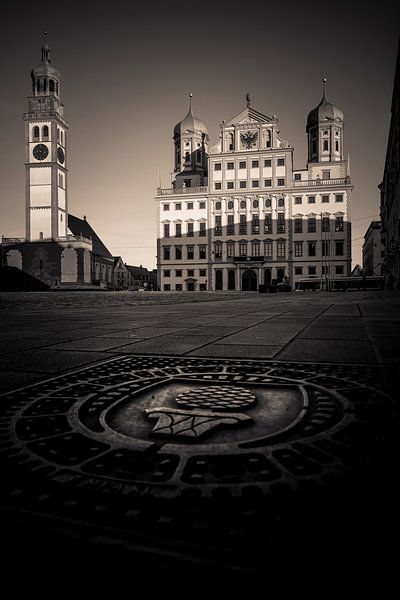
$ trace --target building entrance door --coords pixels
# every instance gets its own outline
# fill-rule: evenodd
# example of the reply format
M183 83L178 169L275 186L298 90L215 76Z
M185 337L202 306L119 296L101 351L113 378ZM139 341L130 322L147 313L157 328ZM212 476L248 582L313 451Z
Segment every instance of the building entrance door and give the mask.
M277 271L277 282L279 283L283 281L285 274L285 270L282 268L278 268Z
M271 283L272 277L272 273L270 268L266 268L264 272L264 281L265 285L269 286Z
M247 270L243 273L242 278L242 291L257 291L257 277L254 271L251 270Z

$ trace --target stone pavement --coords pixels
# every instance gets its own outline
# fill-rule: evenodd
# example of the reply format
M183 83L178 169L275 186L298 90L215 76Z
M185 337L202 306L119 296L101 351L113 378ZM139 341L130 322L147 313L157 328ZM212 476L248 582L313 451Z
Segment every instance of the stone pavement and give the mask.
M187 575L283 581L287 575L321 577L389 578L395 559L388 545L397 528L398 429L397 412L400 317L400 294L397 290L341 293L257 294L248 293L214 294L41 293L0 295L0 390L0 460L3 482L0 504L10 570L15 566L34 569L44 562L55 572L93 572L110 567L120 574L127 569L137 577Z

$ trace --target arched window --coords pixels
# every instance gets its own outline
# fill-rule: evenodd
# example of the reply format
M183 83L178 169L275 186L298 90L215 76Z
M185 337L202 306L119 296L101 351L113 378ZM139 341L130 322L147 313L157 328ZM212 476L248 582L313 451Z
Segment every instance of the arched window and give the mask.
M335 142L335 149L337 153L339 150L339 143L337 139Z
M284 198L282 197L278 199L278 207L284 207Z
M197 150L196 155L196 159L197 163L201 163L201 151L199 150Z
M56 94L59 95L59 84L57 80L56 85Z
M58 127L57 130L57 141L60 141L60 131Z
M33 137L34 141L40 140L39 139L40 131L38 126L35 126L33 129Z
M38 93L40 90L40 80L38 79L36 79L36 89Z
M328 142L328 140L324 140L323 143L323 149L324 151L328 151L329 147Z
M50 79L49 82L49 90L50 92L54 92L54 80Z
M257 199L256 198L253 202L253 208L258 208L259 206L259 200Z
M48 140L49 134L49 129L47 125L46 125L42 127L42 134L43 140Z
M218 290L222 290L223 288L223 274L222 270L216 270L215 273L215 289Z
M234 137L233 133L229 133L231 134L228 134L228 150L232 151L233 149L234 151Z
M268 148L271 147L272 137L271 130L268 130L267 133L266 147Z
M64 145L64 134L62 130L60 130L61 144Z
M228 204L228 209L233 209L234 207L234 203L233 201L229 201Z
M43 91L46 92L47 90L47 81L45 78L43 81Z
M235 290L235 270L231 269L229 269L228 272L228 290Z

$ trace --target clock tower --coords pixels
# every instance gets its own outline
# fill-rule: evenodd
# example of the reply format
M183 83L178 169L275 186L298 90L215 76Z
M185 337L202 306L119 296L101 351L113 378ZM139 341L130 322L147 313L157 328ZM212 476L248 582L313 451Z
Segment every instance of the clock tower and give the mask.
M28 112L24 114L25 128L26 202L26 240L32 242L44 240L55 241L66 238L68 226L66 136L68 124L64 118L64 107L61 102L60 89L60 73L51 63L51 52L47 42L47 33L42 48L41 63L32 70L32 94L28 99Z

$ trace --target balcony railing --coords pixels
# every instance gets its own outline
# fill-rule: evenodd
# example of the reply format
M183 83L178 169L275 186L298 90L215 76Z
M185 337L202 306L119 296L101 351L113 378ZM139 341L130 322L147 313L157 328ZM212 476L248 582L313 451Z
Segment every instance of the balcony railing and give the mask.
M27 240L24 238L16 237L12 238L4 237L4 235L1 239L1 243L6 244L24 243Z
M257 256L250 256L246 255L244 256L234 256L233 259L234 262L264 262L264 257L263 255Z
M351 185L351 177L346 177L344 178L320 179L321 178L310 180L294 180L293 183L295 188L301 187L324 186L332 186L347 185Z
M199 187L188 187L176 189L174 188L157 188L157 195L169 195L180 194L203 193L208 193L208 186L203 186Z

